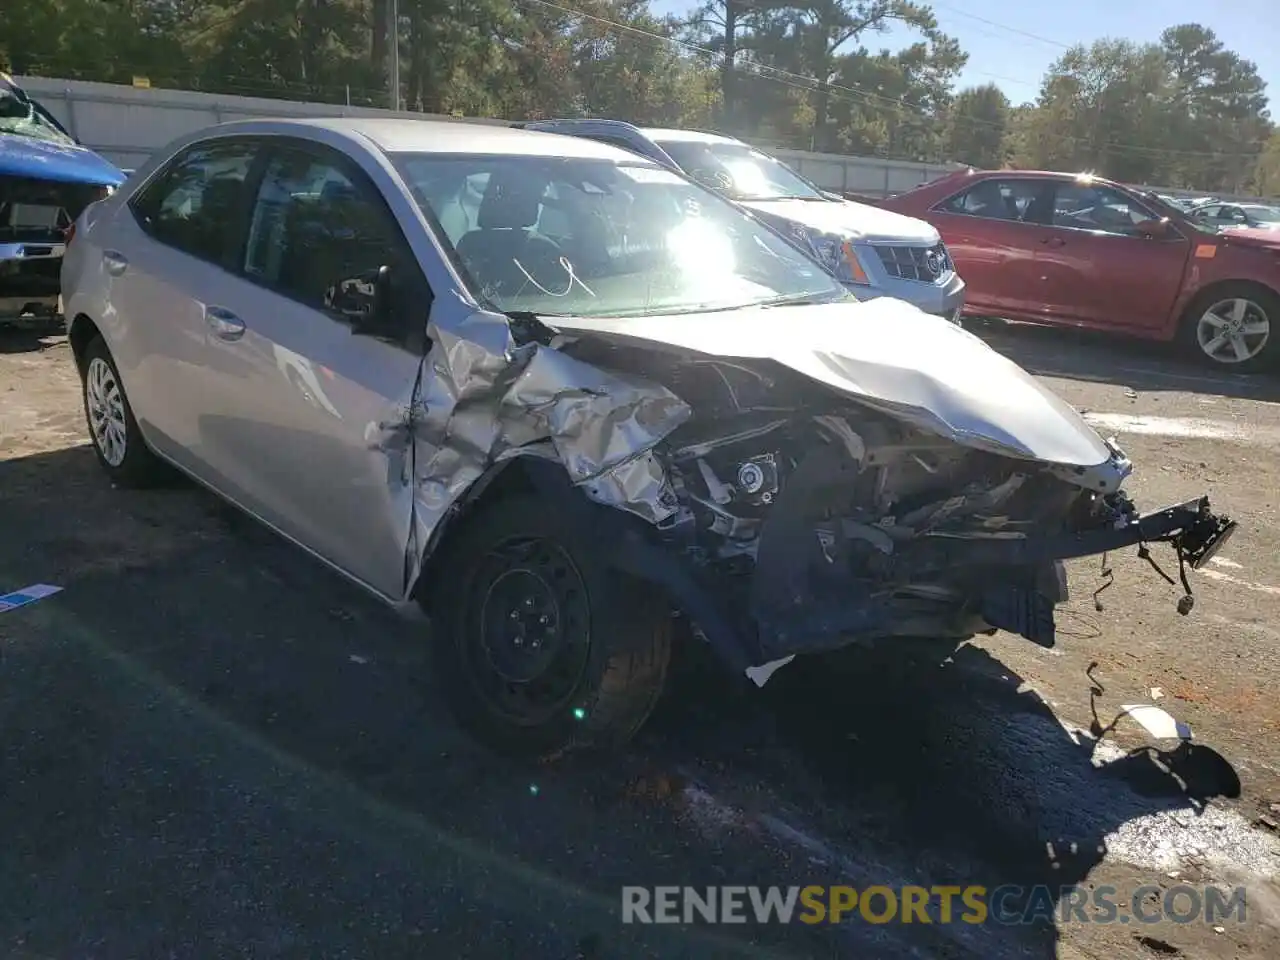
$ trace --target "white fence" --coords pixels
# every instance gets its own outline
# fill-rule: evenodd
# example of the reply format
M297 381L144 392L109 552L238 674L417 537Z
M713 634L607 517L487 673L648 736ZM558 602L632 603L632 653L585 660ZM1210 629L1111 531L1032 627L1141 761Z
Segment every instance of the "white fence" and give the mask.
M154 151L179 136L220 122L255 117L377 116L416 119L458 119L384 109L169 90L40 77L22 76L13 78L59 120L75 138L125 169L137 167ZM772 153L824 189L880 197L906 190L956 169L957 165L926 164L775 149ZM469 119L461 121L503 125L505 120Z
M365 107L235 96L38 77L15 77L16 81L45 106L77 139L127 170L140 165L155 149L188 132L230 120L257 117L375 116L458 120L457 118ZM899 193L963 167L959 164L938 164L837 155L774 148L770 152L822 188L877 198ZM1194 192L1153 187L1156 191L1178 196L1198 196ZM461 122L504 125L502 120L467 118ZM1222 195L1222 199L1247 200L1251 198Z
M243 97L39 77L17 76L13 79L44 106L79 141L125 169L138 167L152 152L180 136L221 122L258 117L382 116L415 119L458 119L382 109L251 97ZM503 120L459 121L504 125Z

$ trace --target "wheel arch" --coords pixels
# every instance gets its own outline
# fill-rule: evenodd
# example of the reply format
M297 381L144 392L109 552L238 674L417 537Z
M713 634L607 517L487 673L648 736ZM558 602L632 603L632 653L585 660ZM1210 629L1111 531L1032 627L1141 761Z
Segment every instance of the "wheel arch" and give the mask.
M1247 278L1226 278L1212 281L1198 290L1189 300L1183 314L1183 322L1190 318L1194 310L1215 296L1219 296L1225 289L1233 287L1245 287L1253 289L1273 298L1280 299L1280 289L1257 279Z
M497 463L484 474L452 505L433 530L421 558L416 580L411 586L411 596L429 615L433 601L432 587L437 581L451 544L464 533L469 521L478 511L500 499L522 493L531 493L557 482L563 487L571 489L567 475L559 464L541 456L526 454Z
M94 340L102 336L101 331L95 322L87 315L79 312L72 320L68 329L68 339L78 371L83 374L85 353L89 344Z
M562 517L565 525L579 530L583 538L605 545L599 559L622 573L655 587L670 606L696 623L710 644L737 673L758 662L758 645L722 597L708 585L687 556L658 541L648 523L622 510L593 502L573 484L559 459L530 454L515 457L496 465L469 489L438 525L425 548L411 595L429 618L437 599L433 593L455 538L465 536L469 522L485 505L519 493L536 493L546 501L546 508Z

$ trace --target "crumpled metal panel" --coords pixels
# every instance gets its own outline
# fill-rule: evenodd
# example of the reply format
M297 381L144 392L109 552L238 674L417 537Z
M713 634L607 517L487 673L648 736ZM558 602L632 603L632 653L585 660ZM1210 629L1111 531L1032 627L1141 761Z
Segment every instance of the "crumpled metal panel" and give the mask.
M516 344L506 317L474 311L450 324L448 304L438 303L427 331L432 341L409 418L414 454L413 528L406 558L407 590L416 581L424 547L449 509L494 463L525 451L546 457L548 444L570 478L592 500L633 513L656 525L679 511L678 499L652 448L691 416L691 407L664 386L623 374L608 372L538 343Z

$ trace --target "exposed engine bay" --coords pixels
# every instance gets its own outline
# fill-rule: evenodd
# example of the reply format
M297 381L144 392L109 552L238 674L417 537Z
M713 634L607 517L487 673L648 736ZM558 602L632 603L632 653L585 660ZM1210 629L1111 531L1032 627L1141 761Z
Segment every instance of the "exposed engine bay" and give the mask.
M84 184L56 182L9 176L0 178L0 316L28 313L51 313L56 309L60 286L60 271L67 232L81 211L90 203L106 195L105 188Z
M1121 487L1132 466L1112 443L1108 462L1089 468L1050 464L967 447L845 398L778 363L681 354L586 338L561 348L569 355L603 369L633 372L663 385L692 406L693 416L655 447L680 507L658 526L658 536L695 568L699 579L760 643L750 658L760 664L793 654L845 645L852 640L907 636L957 638L1004 628L1048 647L1055 643L1053 607L1068 598L1062 560L1146 541L1174 540L1178 565L1202 563L1227 540L1235 524L1209 514L1207 501L1186 504L1162 523L1143 520ZM1190 610L1190 589L1183 572L1183 612Z

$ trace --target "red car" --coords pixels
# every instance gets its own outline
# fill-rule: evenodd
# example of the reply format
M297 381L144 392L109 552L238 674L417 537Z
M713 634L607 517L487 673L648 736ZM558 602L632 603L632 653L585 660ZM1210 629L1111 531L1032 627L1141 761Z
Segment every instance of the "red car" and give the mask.
M1155 340L1180 340L1202 361L1239 371L1275 366L1280 359L1280 235L1258 231L1219 233L1195 223L1152 194L1093 177L1039 171L960 171L880 202L886 208L931 222L939 230L968 289L966 314L1108 330Z

